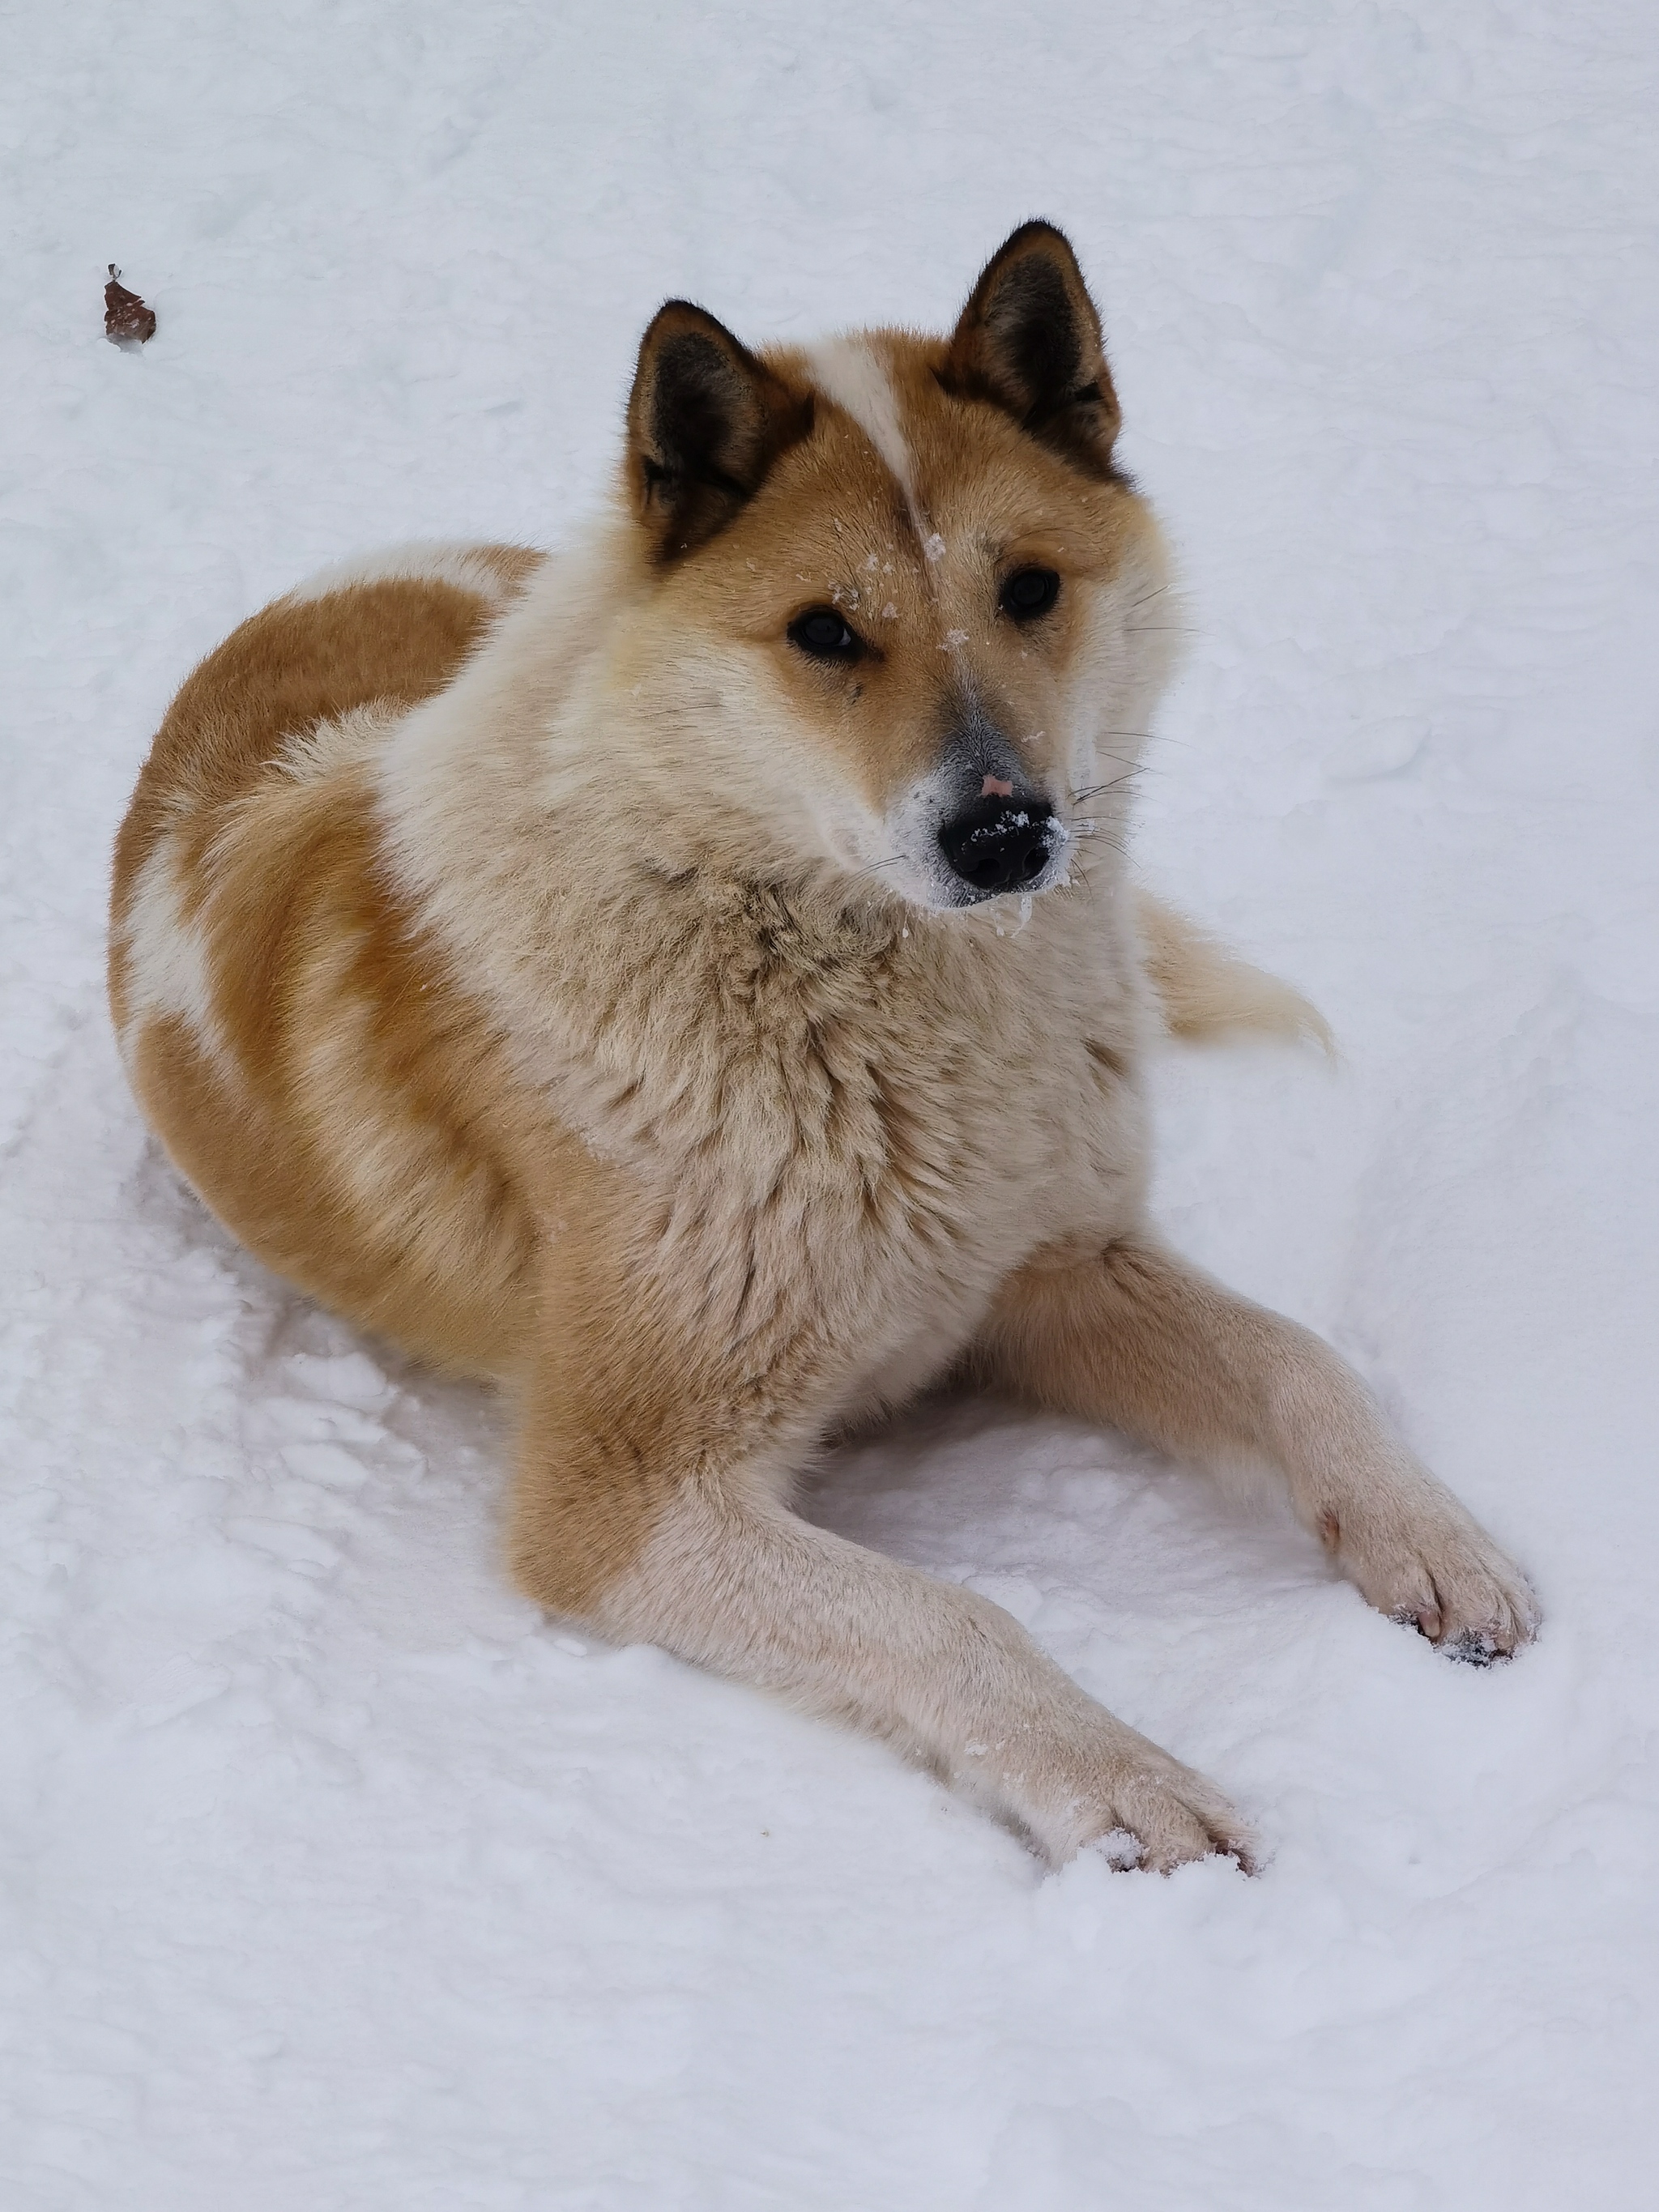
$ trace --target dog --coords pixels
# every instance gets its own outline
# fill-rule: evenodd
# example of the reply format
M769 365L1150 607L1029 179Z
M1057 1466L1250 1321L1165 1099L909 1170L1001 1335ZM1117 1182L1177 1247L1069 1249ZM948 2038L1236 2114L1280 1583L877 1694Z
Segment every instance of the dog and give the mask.
M505 546L416 545L329 571L249 619L185 682L155 739L116 844L108 987L125 1068L149 1125L204 1203L265 1263L356 1323L439 1366L498 1384L517 1417L507 1549L524 1591L611 1638L643 1640L882 1737L988 1807L1055 1864L1091 1843L1159 1870L1217 1852L1254 1864L1252 1832L1219 1790L1085 1696L1001 1609L811 1525L790 1510L791 1481L823 1443L950 1382L1120 1428L1186 1459L1267 1465L1297 1516L1374 1606L1465 1657L1510 1655L1537 1625L1527 1579L1389 1431L1360 1380L1315 1335L1225 1291L1167 1249L1147 1221L1148 1135L1139 1069L1158 1030L1320 1032L1307 1003L1130 887L1122 856L1138 750L1169 665L1168 563L1150 507L1114 459L1120 416L1095 307L1064 234L1031 222L991 258L947 338L884 329L754 353L700 307L671 301L641 343L614 512L556 556Z

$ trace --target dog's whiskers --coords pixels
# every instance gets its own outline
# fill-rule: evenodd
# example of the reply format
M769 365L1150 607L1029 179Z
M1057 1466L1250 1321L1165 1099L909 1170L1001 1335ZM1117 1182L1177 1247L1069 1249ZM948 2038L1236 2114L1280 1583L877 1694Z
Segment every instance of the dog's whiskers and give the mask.
M1115 788L1137 775L1146 773L1139 766L1126 768L1120 775L1091 787L1071 792L1069 795L1073 803L1080 803L1093 796Z
M855 881L880 869L900 863L907 857L904 854L901 853L890 856L884 860L870 864L853 872L848 880Z
M1093 821L1066 825L1068 842L1073 846L1097 840L1108 845L1126 860L1129 857L1127 847Z

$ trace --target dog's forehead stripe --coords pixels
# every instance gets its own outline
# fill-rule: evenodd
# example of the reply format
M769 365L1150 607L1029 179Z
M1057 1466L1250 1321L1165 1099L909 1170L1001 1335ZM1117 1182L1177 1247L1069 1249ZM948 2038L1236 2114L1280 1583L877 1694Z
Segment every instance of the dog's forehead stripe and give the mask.
M916 494L911 454L902 426L896 397L886 368L868 340L855 336L828 339L808 349L808 360L817 388L857 423L899 484L919 540L925 543L928 535Z

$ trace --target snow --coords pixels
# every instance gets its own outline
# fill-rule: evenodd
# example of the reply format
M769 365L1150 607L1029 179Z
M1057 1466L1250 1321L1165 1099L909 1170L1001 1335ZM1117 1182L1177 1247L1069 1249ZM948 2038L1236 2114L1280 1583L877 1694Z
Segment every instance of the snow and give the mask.
M528 5L35 3L7 18L2 811L3 1710L1 2183L18 2212L750 2212L1462 2211L1651 2203L1659 1973L1659 1672L1649 1596L1659 1556L1651 1406L1659 1237L1653 473L1659 21L1644 0L1186 0L1117 5ZM532 1614L495 1564L501 1429L484 1402L395 1364L240 1256L143 1139L100 995L106 849L150 730L189 664L263 599L356 548L419 537L556 538L607 483L636 335L665 293L697 296L755 342L881 319L943 325L1012 224L1040 211L1070 228L1103 300L1131 462L1165 514L1186 576L1187 673L1159 721L1139 852L1158 886L1307 988L1339 1030L1343 1068L1267 1050L1171 1058L1159 1072L1162 1218L1196 1258L1332 1336L1379 1386L1413 1442L1536 1575L1549 1623L1517 1664L1478 1674L1370 1613L1297 1534L1114 1439L978 1405L936 1408L831 1465L811 1510L1007 1605L1092 1692L1228 1790L1269 1842L1259 1878L1210 1863L1164 1881L1087 1858L1046 1879L1013 1840L881 1752L642 1650L611 1650ZM160 317L142 352L103 342L101 285L112 258Z

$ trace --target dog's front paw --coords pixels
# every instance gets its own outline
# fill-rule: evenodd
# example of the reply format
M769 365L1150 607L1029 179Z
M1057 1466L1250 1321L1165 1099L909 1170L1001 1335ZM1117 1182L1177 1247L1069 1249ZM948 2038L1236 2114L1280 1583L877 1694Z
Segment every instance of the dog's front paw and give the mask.
M1222 1793L1200 1774L1159 1753L1154 1761L1139 1761L1110 1778L1109 1825L1091 1840L1103 1843L1110 1859L1164 1874L1194 1860L1215 1856L1232 1857L1246 1873L1255 1871L1258 1852L1254 1833Z
M1453 1657L1480 1665L1511 1655L1534 1636L1541 1618L1535 1596L1524 1574L1449 1493L1425 1475L1406 1483L1392 1484L1345 1516L1326 1515L1320 1530L1345 1571L1375 1607L1405 1625L1412 1626Z
M1190 1862L1217 1856L1231 1857L1246 1872L1255 1872L1259 1856L1255 1834L1218 1789L1129 1727L1106 1716L1108 1724L1094 1733L1082 1774L1074 1761L1078 1746L1064 1763L1070 1774L1053 1777L1054 1797L1035 1820L1028 1805L1024 1816L1053 1863L1061 1864L1085 1846L1099 1846L1113 1864L1165 1873Z

